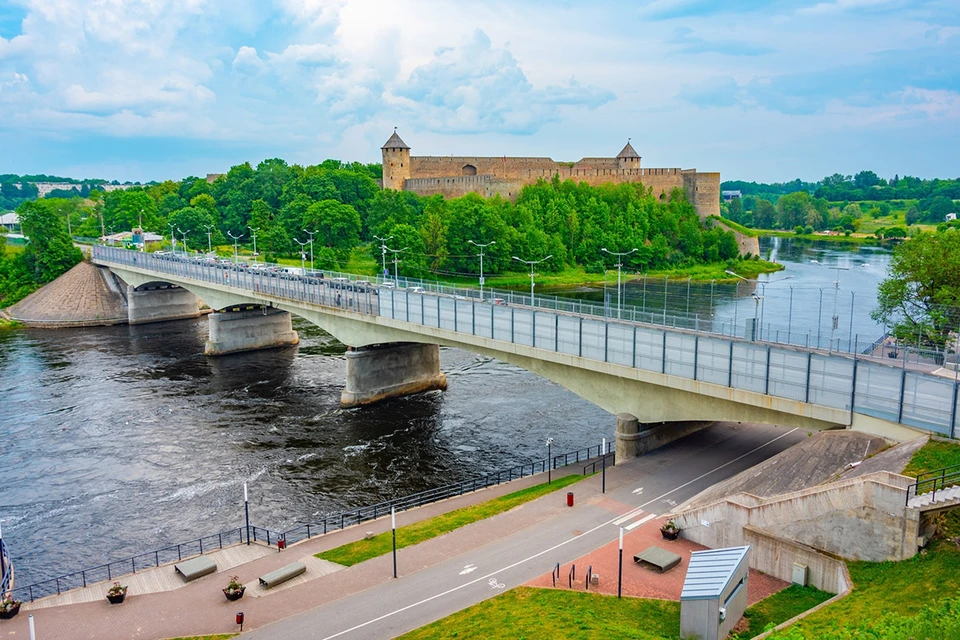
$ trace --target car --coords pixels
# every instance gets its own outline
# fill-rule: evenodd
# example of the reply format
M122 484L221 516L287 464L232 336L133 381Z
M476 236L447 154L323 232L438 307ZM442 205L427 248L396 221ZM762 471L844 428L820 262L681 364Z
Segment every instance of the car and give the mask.
M382 281L379 286L383 288L392 289L397 289L396 284L392 281Z
M425 293L425 291L423 287L416 286L408 288L410 289L407 290L412 293L421 294Z

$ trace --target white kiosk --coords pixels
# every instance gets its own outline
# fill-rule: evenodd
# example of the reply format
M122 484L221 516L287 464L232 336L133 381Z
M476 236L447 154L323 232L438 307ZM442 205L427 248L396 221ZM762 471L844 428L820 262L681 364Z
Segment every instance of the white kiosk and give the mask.
M749 546L692 552L681 595L680 637L702 640L721 640L726 637L743 614L747 606L747 585L749 566Z

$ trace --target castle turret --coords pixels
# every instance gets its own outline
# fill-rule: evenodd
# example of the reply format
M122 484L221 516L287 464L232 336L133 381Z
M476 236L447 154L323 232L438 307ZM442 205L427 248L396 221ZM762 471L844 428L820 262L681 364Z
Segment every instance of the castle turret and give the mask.
M411 177L410 164L410 148L398 135L395 128L394 132L382 147L382 185L384 189L403 190L405 181Z
M622 150L617 156L618 166L619 169L639 169L641 165L641 158L631 145L629 137L628 142Z

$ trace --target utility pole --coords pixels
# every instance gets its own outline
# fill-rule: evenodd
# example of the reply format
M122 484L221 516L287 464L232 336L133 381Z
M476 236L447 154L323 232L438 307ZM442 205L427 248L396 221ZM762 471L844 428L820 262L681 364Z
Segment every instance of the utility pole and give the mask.
M391 251L393 254L394 271L393 276L395 280L399 277L398 266L399 259L398 257L400 253L409 249L409 247L405 247L401 249L390 249L389 247L385 247L386 251ZM396 285L399 286L399 284Z
M237 241L242 238L242 234L238 235L239 236L234 236L231 231L228 230L227 233L234 241L235 257L235 264L238 264L238 248Z
M552 258L552 254L538 260L530 261L522 259L516 256L512 256L512 259L526 264L530 266L531 296L531 308L532 312L535 310L534 299L535 275L534 270L534 266Z
M258 254L257 252L256 239L256 234L259 228L253 228L248 225L247 228L251 230L251 234L253 242L253 250L254 264L258 263L256 259Z
M215 227L212 225L208 225L204 225L208 238L208 253L212 253L212 229Z
M468 243L472 244L480 249L479 258L480 256L480 276L479 280L480 292L480 301L483 301L484 273L483 270L483 258L484 254L483 252L484 248L488 247L495 244L495 240L485 244L478 244L472 240L468 240Z
M617 287L618 320L621 316L621 278L622 258L635 252L639 249L635 248L627 252L612 252L605 248L602 248L601 251L617 257L618 261L616 265L618 270Z
M180 233L183 239L183 251L185 256L186 256L188 249L186 239L186 233L188 232L185 232L178 227L177 228L177 232Z
M298 243L301 247L301 268L303 273L305 273L305 252L304 247L309 244L312 244L312 240L306 242L302 242L295 238L294 237L294 241ZM311 256L311 263L313 262Z

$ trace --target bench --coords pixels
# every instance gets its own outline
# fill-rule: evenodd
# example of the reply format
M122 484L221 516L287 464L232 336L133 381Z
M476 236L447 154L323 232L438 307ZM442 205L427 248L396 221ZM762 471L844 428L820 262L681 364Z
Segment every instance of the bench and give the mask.
M682 557L676 554L656 546L652 546L633 557L636 564L647 564L663 573L671 569L680 564Z
M214 560L206 556L202 555L176 564L174 566L176 572L181 574L186 581L188 582L205 575L213 573L217 571L217 566Z
M259 578L259 583L266 588L271 588L306 572L306 566L300 562L295 562L286 566L266 574Z

